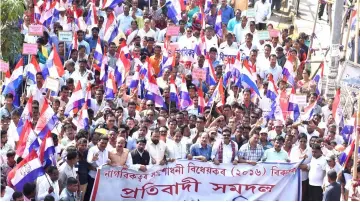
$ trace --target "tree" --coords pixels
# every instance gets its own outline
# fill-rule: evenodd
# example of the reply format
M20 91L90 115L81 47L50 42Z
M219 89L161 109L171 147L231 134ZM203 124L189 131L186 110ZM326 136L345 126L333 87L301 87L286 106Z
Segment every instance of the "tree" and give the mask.
M1 21L0 29L1 37L0 41L1 43L1 52L2 52L1 56L3 60L7 61L11 64L14 64L16 56L21 52L23 40L23 36L20 32L19 25L19 20L22 19L25 9L24 0L2 0L0 4L1 9L1 13L0 17Z

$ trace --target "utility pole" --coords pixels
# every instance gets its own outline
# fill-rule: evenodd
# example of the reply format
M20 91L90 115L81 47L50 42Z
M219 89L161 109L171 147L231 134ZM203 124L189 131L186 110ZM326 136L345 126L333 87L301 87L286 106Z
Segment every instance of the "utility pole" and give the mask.
M339 50L341 42L341 38L342 18L344 0L336 0L335 3L335 10L333 16L334 16L333 21L331 33L331 43L330 47L331 55L331 60L329 66L329 73L328 75L325 94L327 98L331 98L334 97L336 90L336 80L338 73L339 66L340 60L340 52ZM339 53L337 54L333 54L334 52Z

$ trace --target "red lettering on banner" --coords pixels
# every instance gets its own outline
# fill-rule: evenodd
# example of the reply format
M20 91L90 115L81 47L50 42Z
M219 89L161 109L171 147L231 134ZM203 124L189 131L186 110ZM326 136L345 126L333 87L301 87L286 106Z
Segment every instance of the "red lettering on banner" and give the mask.
M128 169L123 168L120 170L109 170L104 173L104 176L110 178L117 178L134 179L138 179L140 183L142 180L143 179L147 179L148 174L139 174L124 172Z
M209 183L212 184L214 186L213 189L214 191L223 190L220 192L225 193L226 193L226 188L229 187L229 190L233 192L236 192L240 194L242 193L242 187L246 188L245 189L245 191L251 190L252 193L255 194L256 187L259 192L271 192L273 187L276 185L271 185L253 184L248 185L246 184L225 184Z
M279 175L284 176L290 174L295 174L297 169L298 168L293 168L289 170L281 170L277 168L279 167L275 166L272 166L271 171L271 175L274 176L281 176Z
M130 189L132 188L126 188L122 189L123 195L122 193L120 197L127 198L137 199L137 195L140 191L141 193L141 199L145 198L145 194L150 195L157 195L159 192L159 188L162 192L167 193L171 195L174 193L177 195L179 192L179 185L183 191L192 192L190 189L194 184L194 188L193 190L194 192L198 192L198 188L201 183L196 180L196 179L189 177L182 179L181 183L177 183L174 185L155 185L152 183L147 183L143 186L140 188Z
M181 164L176 164L176 166L175 167L171 167L163 168L162 171L163 173L164 171L165 175L170 175L170 173L175 174L173 175L183 174L184 166Z
M195 166L195 164L191 162L189 162L188 165L188 173L192 173L201 174L213 174L217 175L221 174L221 175L225 176L226 172L226 169L216 168L209 167Z
M263 171L261 171L261 170L257 168L254 170L251 169L249 170L242 171L238 169L234 166L231 171L231 173L233 177L238 176L244 176L248 175L249 176L253 176L255 174L257 176L264 176L266 174L266 170L264 166Z

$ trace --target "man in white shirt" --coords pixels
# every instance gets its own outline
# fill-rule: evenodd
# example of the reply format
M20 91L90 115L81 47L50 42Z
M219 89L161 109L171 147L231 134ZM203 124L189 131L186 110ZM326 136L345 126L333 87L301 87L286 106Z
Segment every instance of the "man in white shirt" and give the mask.
M138 35L139 36L140 36L142 42L145 37L150 37L155 38L156 33L155 32L155 31L151 29L150 25L150 21L149 19L145 19L144 22L144 28L139 30Z
M151 139L147 144L145 149L148 151L152 159L154 159L156 165L164 165L166 162L166 157L168 157L170 152L165 142L161 141L160 140L160 135L159 128L155 128L155 130L151 132ZM172 159L167 160L171 162L174 160Z
M219 165L221 163L231 163L235 166L238 162L238 158L237 151L238 146L236 142L230 140L231 134L231 129L227 127L224 127L222 131L223 140L221 140L214 144L212 151L211 160L212 158L215 165Z
M59 199L60 190L58 181L59 177L59 172L55 166L51 166L47 169L47 173L44 175L38 178L36 182L36 200L39 201L43 201L45 197L45 196L50 195L54 197L55 201L58 201Z
M277 63L277 59L276 55L272 54L271 56L270 54L270 65L269 67L264 69L260 72L260 76L262 79L266 79L270 73L273 77L275 83L277 83L280 78L282 78L282 69Z
M266 25L271 15L271 7L270 3L266 0L259 0L261 1L256 1L254 8L256 13L255 17L256 25L258 30L266 30Z
M328 171L332 170L336 171L337 175L338 174L342 171L342 166L336 161L336 157L335 155L331 155L331 156L326 157L327 164L326 165L326 173L328 173ZM324 177L324 182L323 186L324 188L329 185L329 181L328 181L327 177Z
M123 13L117 17L117 21L119 22L119 29L124 33L126 33L127 29L129 29L132 21L134 21L134 19L129 14L130 9L128 5L124 5L124 13Z
M328 104L322 107L322 110L321 110L323 114L323 122L327 122L328 120L328 118L331 114L332 116L332 107L334 99L335 98L329 98L328 100Z
M90 53L90 48L89 43L84 40L85 35L84 31L80 30L77 31L78 42L78 46L82 45L85 46L86 50L86 54L89 55Z
M166 141L166 145L168 146L170 153L170 158L175 159L184 159L187 157L186 142L187 141L184 141L182 133L180 128L178 128L174 130L175 134L173 138L173 140L169 139Z
M322 187L324 178L326 174L326 167L327 163L326 158L322 155L321 146L318 144L314 144L312 148L312 158L310 163L306 165L302 164L298 167L303 170L305 169L309 170L309 200L312 201L322 201L323 195L323 191Z
M65 188L66 186L67 179L70 177L72 177L76 178L77 176L76 170L75 169L75 165L76 165L78 161L78 157L77 152L75 147L71 147L67 148L66 160L65 161L59 168L59 181L58 183L60 188L60 192L61 194L61 190Z
M240 44L240 51L246 56L250 56L250 51L253 50L257 49L256 45L252 42L253 40L253 35L251 33L247 33L245 37L245 44L244 42L241 46Z
M242 16L242 20L240 24L236 24L234 28L234 31L233 32L235 36L237 42L240 43L243 37L248 31L247 32L248 28L247 23L247 18L246 16Z
M79 70L74 71L70 78L73 78L76 84L77 84L79 80L81 83L82 88L85 92L86 87L88 82L91 83L95 82L94 81L94 76L92 72L90 70L86 69L87 63L86 59L80 59L79 62Z
M109 155L108 157L109 152L106 148L108 143L108 139L107 135L102 135L97 145L90 148L88 152L87 161L90 165L91 164L94 169L91 169L88 174L89 175L88 180L88 184L85 196L84 195L84 200L86 201L90 199L90 197L94 183L95 178L96 174L96 168L97 168L108 163L109 163Z

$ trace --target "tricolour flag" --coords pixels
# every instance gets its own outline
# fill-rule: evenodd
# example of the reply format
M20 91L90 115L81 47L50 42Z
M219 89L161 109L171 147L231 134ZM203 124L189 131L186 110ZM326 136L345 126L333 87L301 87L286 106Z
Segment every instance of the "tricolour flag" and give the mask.
M179 96L180 100L180 108L181 110L185 109L191 105L191 101L189 93L187 88L186 81L184 76L183 74L181 83L180 88L180 92Z
M57 115L49 104L47 100L48 99L45 99L40 111L40 116L38 120L34 130L37 135L38 133L38 137L42 139L45 137L48 132L53 130L53 129L59 121Z
M32 125L30 121L28 120L26 120L21 132L20 133L19 140L17 144L16 150L16 154L24 159L31 151L36 150L40 147L37 137L37 136L32 129Z
M24 184L25 184L29 182L34 182L37 178L41 176L45 173L41 163L36 152L37 151L32 151L32 152L18 164L17 164L15 168L12 169L8 175L8 178L13 186L14 186L16 191L20 191L20 193L23 189Z
M25 73L27 77L27 79L32 81L34 85L35 83L36 85L36 74L39 72L41 72L41 69L36 59L36 57L37 56L33 55L31 56L31 60L29 64L27 65L26 65L25 69Z
M81 108L85 101L84 96L80 80L76 85L75 89L70 98L68 103L66 104L65 111L65 115L70 115L71 117L77 113Z
M43 70L43 75L44 79L46 79L48 75L49 76L53 78L57 79L63 76L65 72L60 58L55 46L53 46L52 52L51 52L49 57L46 62L45 67Z
M38 149L38 154L40 162L44 165L52 165L56 166L55 149L55 148L51 132L49 131L45 137L42 141L40 147L39 151Z

